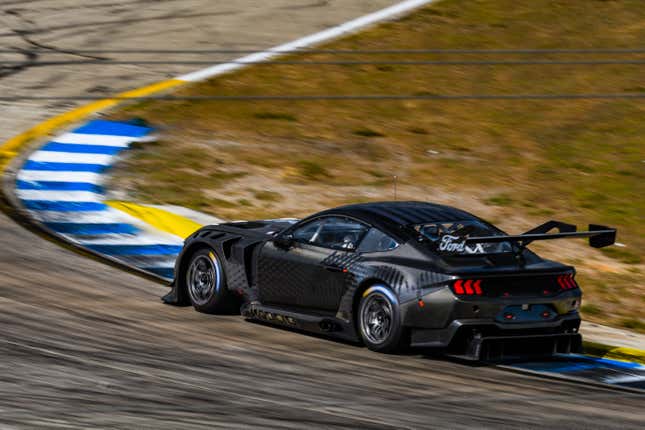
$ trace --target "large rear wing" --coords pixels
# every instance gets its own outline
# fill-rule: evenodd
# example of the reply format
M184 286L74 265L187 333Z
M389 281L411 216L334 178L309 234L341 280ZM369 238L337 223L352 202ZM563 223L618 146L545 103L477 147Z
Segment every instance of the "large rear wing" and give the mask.
M588 231L577 232L577 226L557 221L549 221L522 234L518 235L504 235L492 236L470 237L465 239L465 244L482 243L489 243L512 242L516 244L522 249L534 241L573 238L589 237L589 245L595 248L602 248L614 244L616 237L616 229L600 225L590 224ZM547 233L554 229L558 229L556 233Z

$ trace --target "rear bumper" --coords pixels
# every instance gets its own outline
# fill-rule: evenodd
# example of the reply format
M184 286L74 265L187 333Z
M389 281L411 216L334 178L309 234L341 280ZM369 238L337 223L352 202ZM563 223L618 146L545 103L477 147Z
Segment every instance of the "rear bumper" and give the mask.
M482 322L482 320L455 320L444 329L412 329L411 338L411 347L429 347L446 349L449 354L471 360L503 358L513 356L547 355L555 353L562 353L581 352L582 344L582 338L578 331L580 324L580 318L578 313L565 314L552 321L521 324L506 324L495 322Z
M453 351L449 351L448 355L457 358L476 361L496 361L517 358L523 358L541 356L549 356L559 353L566 354L582 352L582 336L578 333L562 333L558 334L550 334L519 336L505 336L477 337L469 339L462 347Z

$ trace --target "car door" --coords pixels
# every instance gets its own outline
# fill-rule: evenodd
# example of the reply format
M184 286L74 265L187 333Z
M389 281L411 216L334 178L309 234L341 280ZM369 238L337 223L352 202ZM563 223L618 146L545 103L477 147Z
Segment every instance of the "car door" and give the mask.
M303 245L309 242L319 230L324 222L324 219L317 219L297 226L284 234L291 237L283 245L279 240L269 241L264 245L258 257L257 280L259 299L264 304L293 306L302 307L306 305L304 286L314 277L315 263L319 258L317 250Z
M301 307L318 310L335 311L345 290L347 272L342 267L332 262L336 260L342 260L342 256L355 252L360 241L368 229L364 224L342 217L330 216L315 219L296 226L286 233L290 235L290 246L285 246L278 241L269 242L263 247L258 260L258 286L260 299L262 303Z

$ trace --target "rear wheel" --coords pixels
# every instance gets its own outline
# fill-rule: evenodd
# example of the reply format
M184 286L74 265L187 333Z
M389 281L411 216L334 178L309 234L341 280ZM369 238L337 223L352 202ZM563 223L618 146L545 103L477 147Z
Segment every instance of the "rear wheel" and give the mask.
M405 331L401 323L401 315L398 301L395 294L387 287L383 285L376 285L369 288L364 292L360 301L358 313L358 324L360 334L364 342L369 349L379 352L389 353L398 351L404 346L405 336Z
M225 274L219 258L213 249L204 248L199 250L192 255L185 274L186 289L191 303L196 310L207 313L228 313L234 310L236 299L227 288Z

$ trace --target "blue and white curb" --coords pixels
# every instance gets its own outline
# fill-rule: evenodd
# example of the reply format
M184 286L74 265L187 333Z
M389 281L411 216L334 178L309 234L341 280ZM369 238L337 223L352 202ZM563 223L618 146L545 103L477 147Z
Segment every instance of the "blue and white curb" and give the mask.
M638 363L574 354L558 356L544 361L534 361L503 366L504 367L557 378L585 381L592 381L596 383L605 384L640 390L645 390L645 366Z
M106 196L103 186L108 169L116 162L119 153L128 149L131 143L150 139L151 128L124 123L94 120L71 132L58 136L30 155L17 174L15 186L17 197L32 218L63 239L107 257L166 279L174 278L174 263L183 243L183 238L157 230L145 223L105 204Z

